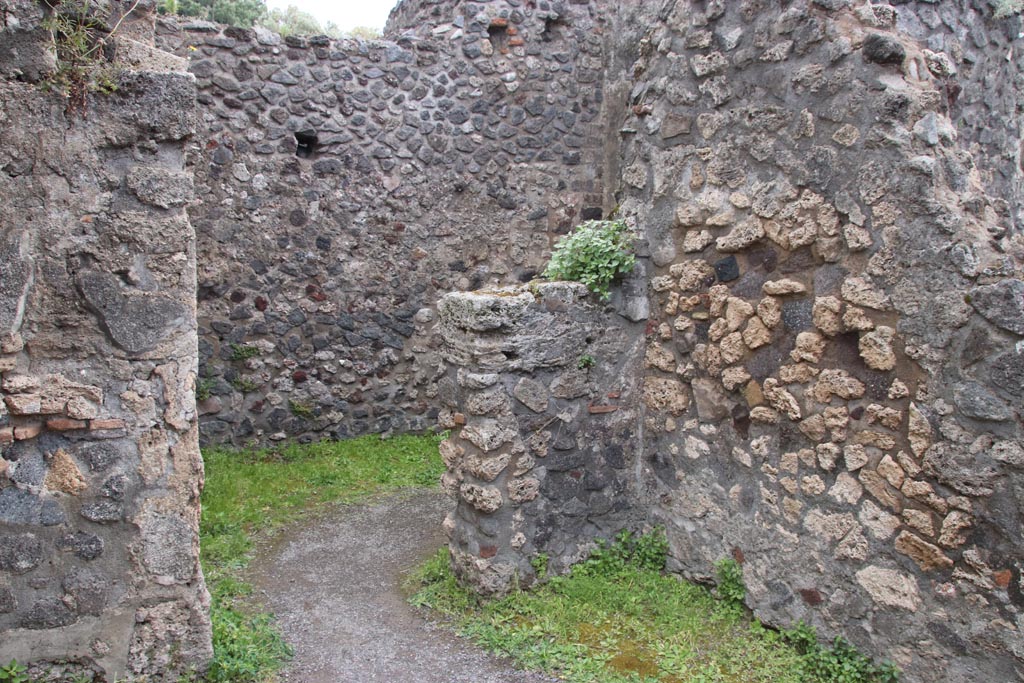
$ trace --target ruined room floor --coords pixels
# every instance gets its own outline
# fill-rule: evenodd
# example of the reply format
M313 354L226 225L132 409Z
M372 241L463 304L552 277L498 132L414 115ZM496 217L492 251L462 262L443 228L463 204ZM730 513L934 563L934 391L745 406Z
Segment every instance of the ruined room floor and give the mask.
M295 658L283 669L281 680L296 683L364 683L372 681L402 683L545 683L556 679L520 671L450 633L441 625L431 624L407 604L400 588L403 573L431 554L446 541L440 525L452 503L436 490L396 494L361 506L342 507L326 515L299 524L275 544L263 549L250 567L249 575L267 609L276 615L287 640L295 648Z

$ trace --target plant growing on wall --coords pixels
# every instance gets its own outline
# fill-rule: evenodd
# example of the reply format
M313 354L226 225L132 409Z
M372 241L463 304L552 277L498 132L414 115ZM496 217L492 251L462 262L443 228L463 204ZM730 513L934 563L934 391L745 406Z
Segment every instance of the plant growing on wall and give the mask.
M139 4L138 0L119 18L113 27L109 27L110 15L93 6L86 0L61 0L51 3L52 12L43 25L52 34L56 60L56 71L49 77L47 85L63 94L67 99L68 113L77 112L84 115L88 95L92 92L108 93L116 90L116 70L108 60L105 49L125 18L132 14Z
M554 248L551 259L543 274L544 278L578 281L584 284L604 301L610 297L609 286L614 279L632 271L635 265L633 242L636 236L622 220L591 220L579 225L569 234L559 239Z

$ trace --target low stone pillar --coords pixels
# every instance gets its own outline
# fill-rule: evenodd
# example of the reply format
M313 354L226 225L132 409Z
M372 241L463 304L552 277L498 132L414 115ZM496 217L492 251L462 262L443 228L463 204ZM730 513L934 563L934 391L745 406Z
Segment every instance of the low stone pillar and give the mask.
M442 425L453 431L440 447L447 469L442 485L458 504L445 523L457 575L481 593L494 594L535 581L541 567L558 573L585 555L596 537L608 537L632 521L637 433L636 369L644 335L634 324L598 304L583 285L559 282L446 295L439 303L439 326L449 371L441 381Z

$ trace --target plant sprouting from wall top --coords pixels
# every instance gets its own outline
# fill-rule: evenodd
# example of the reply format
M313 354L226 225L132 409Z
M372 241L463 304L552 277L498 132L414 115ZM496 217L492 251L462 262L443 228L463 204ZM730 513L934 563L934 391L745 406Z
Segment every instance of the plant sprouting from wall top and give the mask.
M636 236L622 220L590 220L579 225L569 234L559 239L554 248L551 259L543 274L545 278L577 281L583 283L603 300L610 298L609 286L614 279L632 271L635 265L633 242Z
M138 0L110 26L110 12L85 0L50 0L51 13L43 25L52 34L57 68L47 81L48 86L62 93L67 100L67 112L85 114L88 94L92 92L110 93L116 89L116 72L110 61L107 50L125 18L132 14L139 4Z

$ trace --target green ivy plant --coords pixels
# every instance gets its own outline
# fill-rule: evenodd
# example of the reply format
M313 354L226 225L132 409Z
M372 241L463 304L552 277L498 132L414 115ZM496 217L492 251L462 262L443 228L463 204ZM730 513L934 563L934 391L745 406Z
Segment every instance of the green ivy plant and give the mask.
M554 248L550 261L542 276L554 280L569 280L583 283L603 300L610 298L609 286L614 279L632 271L636 260L633 245L636 236L622 220L590 220L579 225L569 234L559 239Z

